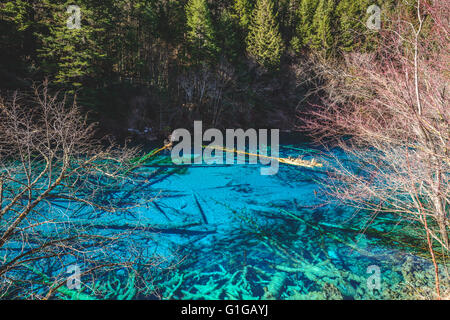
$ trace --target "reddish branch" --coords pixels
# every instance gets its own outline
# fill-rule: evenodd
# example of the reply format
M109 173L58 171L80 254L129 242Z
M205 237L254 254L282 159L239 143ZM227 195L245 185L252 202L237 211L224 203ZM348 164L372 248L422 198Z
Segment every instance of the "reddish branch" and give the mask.
M315 105L311 114L304 118L308 130L312 131L319 142L327 142L344 150L350 161L345 162L335 159L330 163L334 168L334 173L330 175L328 191L340 200L357 208L367 210L376 216L381 213L393 213L410 220L418 222L425 230L430 254L435 269L436 295L441 297L438 265L436 259L434 242L440 246L444 259L448 258L449 242L448 236L450 203L450 112L448 95L449 73L448 67L449 57L448 34L450 2L444 1L416 1L414 12L399 5L396 15L385 21L386 28L380 32L380 40L377 51L370 53L351 53L345 57L345 65L337 69L336 64L331 68L325 65L318 69L322 79L326 79L326 85L320 89L328 94L322 105Z

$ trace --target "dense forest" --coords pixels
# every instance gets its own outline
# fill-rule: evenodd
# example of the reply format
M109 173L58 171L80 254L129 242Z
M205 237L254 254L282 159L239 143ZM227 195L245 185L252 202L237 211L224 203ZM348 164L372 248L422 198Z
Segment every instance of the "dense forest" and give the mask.
M82 0L75 2L80 8L80 28L67 28L67 22L73 13L66 10L73 1L19 1L4 2L0 7L1 39L0 76L2 89L13 89L29 87L30 83L48 78L53 87L76 93L83 105L90 108L94 117L101 120L102 125L118 134L130 129L136 132L151 129L158 135L164 135L188 119L202 119L204 123L221 128L229 126L294 128L297 111L309 106L307 101L316 99L318 95L310 95L310 89L320 84L320 76L314 74L314 65L319 61L339 61L346 52L372 50L377 46L378 32L365 26L375 11L367 9L372 5L378 5L384 15L393 10L395 1L343 0L221 0L217 1L197 0L182 1L160 0L106 1Z

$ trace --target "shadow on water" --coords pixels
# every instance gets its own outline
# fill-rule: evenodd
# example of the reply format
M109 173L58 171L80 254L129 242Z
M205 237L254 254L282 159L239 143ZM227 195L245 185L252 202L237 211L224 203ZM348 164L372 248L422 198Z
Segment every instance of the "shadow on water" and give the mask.
M181 260L177 267L155 276L145 290L137 290L132 297L142 299L151 299L157 297L168 299L392 299L405 297L405 280L420 266L424 269L430 264L422 250L409 239L406 232L394 236L398 223L394 217L385 216L361 233L367 222L366 216L355 217L353 209L328 205L318 195L318 181L326 178L325 169L316 170L280 164L279 173L273 176L260 176L260 165L188 165L176 166L171 164L167 152L146 163L137 174L139 178L125 190L116 195L124 205L128 198L137 196L141 192L153 192L159 194L154 203L125 218L143 217L156 226L167 226L162 228L154 227L151 234L159 254L170 256L174 251ZM297 155L320 157L322 150L317 150L307 144L298 143L298 137L286 135L282 140L280 155L284 157ZM382 271L382 286L374 291L368 286L370 265ZM424 273L422 277L426 281L430 275Z

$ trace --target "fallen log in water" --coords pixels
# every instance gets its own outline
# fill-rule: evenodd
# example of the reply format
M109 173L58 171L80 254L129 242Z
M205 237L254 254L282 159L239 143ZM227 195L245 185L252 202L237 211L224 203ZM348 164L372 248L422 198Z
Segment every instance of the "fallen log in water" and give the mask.
M202 217L204 223L207 224L208 224L208 221L205 213L202 207L203 206L201 206L196 193L194 192L193 191L193 196L196 204L198 207L200 213Z
M287 278L287 273L283 272L276 272L272 278L269 284L266 288L264 295L262 299L265 300L273 300L280 299L281 294L282 290L285 285Z
M359 229L354 227L333 224L324 222L320 222L316 224L311 223L292 213L282 209L279 210L281 212L307 225L322 234L324 234L328 237L333 239L351 248L362 255L374 258L379 257L379 254L373 253L358 246L357 242L351 243L339 237L335 233L327 230L338 230L347 233L363 234L376 239L392 246L403 246L404 248L408 248L414 251L414 254L420 256L425 259L429 259L430 258L425 248L421 248L414 244L413 238L409 237L406 235L397 235L390 233L389 237L386 236L388 233L372 228ZM398 239L403 236L406 239Z
M168 221L172 221L163 209L155 202L153 204L158 211L163 214Z

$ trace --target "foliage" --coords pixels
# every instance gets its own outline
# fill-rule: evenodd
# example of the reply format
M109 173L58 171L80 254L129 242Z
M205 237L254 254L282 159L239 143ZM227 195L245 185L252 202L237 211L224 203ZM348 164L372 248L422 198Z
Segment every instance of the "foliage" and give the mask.
M39 41L41 47L37 50L38 54L38 60L42 66L42 71L47 74L53 74L56 83L61 83L73 88L80 87L87 77L91 78L102 73L100 66L106 55L105 49L99 40L105 30L101 24L102 19L91 4L86 2L80 2L80 7L82 14L81 29L69 29L66 24L69 14L64 10L71 1L61 4L46 0L39 4L49 11L36 22L41 25L44 31L35 33Z
M169 73L177 77L183 69L186 55L193 64L216 64L218 57L224 57L235 65L245 65L249 56L265 67L275 69L279 66L284 49L290 45L297 54L302 50L332 53L335 57L342 51L350 51L362 48L373 48L373 36L368 35L366 25L368 0L319 0L278 0L241 0L209 2L205 0L137 0L132 2L128 0L112 1L79 0L77 4L81 10L81 29L67 29L66 22L69 16L66 10L71 1L42 0L19 1L5 1L0 7L1 46L6 49L1 51L0 78L3 87L18 87L18 82L27 79L41 80L45 75L55 84L72 90L89 88L95 89L119 82L132 82L156 86L162 90L170 90ZM383 9L392 7L392 0L380 0L379 4Z
M195 62L212 61L217 55L219 50L216 41L216 37L210 12L206 0L190 0L186 6L187 28L188 28L187 35L187 40L188 40L192 57Z
M249 33L247 40L247 52L261 65L270 69L277 69L279 66L283 48L283 44L275 14L273 10L273 4L272 0L258 0L256 8L253 15Z
M248 0L234 0L234 9L237 15L239 21L239 25L245 30L248 30L251 20L252 13L253 9L253 5L252 1Z
M329 50L333 45L334 38L333 36L336 31L333 24L336 20L334 16L335 12L335 0L320 0L312 21L313 32L311 34L309 39L308 39L311 44L311 47L315 49Z
M428 250L435 269L436 296L440 297L440 280L437 258L438 254L448 260L449 238L450 187L449 183L450 159L448 151L450 115L448 91L448 74L446 66L449 58L448 45L448 8L438 2L421 4L417 3L415 15L411 15L408 9L400 11L400 15L393 20L391 29L381 32L381 42L375 53L351 53L346 56L346 64L341 70L335 65L331 68L325 68L322 74L331 74L324 89L328 95L322 106L316 106L313 119L305 120L319 139L329 139L328 144L332 141L348 155L349 162L337 161L331 165L334 171L330 176L326 186L332 196L360 210L365 209L371 214L372 220L380 214L391 213L421 226L420 239ZM433 30L433 41L428 41L425 32L425 21L428 19L428 30Z

